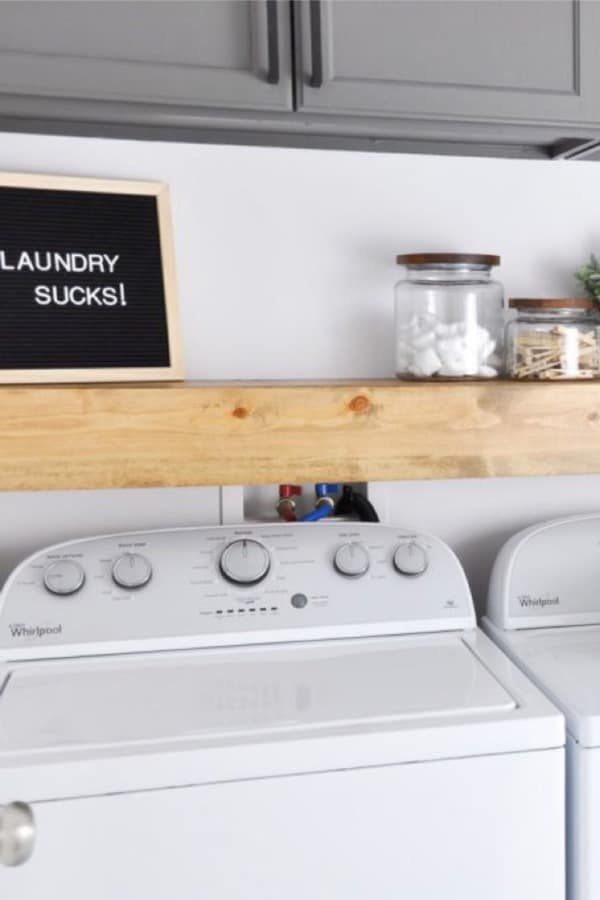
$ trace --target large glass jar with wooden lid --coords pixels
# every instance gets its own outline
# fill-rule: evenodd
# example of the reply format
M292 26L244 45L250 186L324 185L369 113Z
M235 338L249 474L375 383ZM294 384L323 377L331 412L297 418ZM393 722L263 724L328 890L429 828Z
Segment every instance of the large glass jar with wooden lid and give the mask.
M503 358L502 346L504 334L503 299L502 285L491 278L491 270L501 262L496 255L461 253L414 253L397 256L397 263L404 267L404 277L395 285L396 355L396 373L399 378L429 379L494 378L500 374Z
M506 366L509 377L524 380L545 380L549 381L600 378L600 313L594 300L586 298L514 298L509 301L509 307L517 311L517 317L506 325Z

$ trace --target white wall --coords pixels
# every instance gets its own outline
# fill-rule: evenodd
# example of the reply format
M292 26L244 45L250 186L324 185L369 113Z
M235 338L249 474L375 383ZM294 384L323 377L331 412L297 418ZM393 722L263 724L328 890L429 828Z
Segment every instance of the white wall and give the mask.
M498 273L509 295L569 295L578 290L571 274L593 249L600 251L600 220L597 203L600 167L593 163L496 160L131 142L3 134L0 139L0 167L6 170L165 180L171 186L187 371L190 378L384 377L393 374L392 286L398 275L394 262L396 252L440 250L500 253L504 261ZM393 518L438 532L458 549L479 594L487 576L490 558L501 540L514 529L543 517L600 507L600 477L439 483L407 483L390 486L388 495ZM194 491L138 492L0 497L0 577L23 548L66 536L113 527L140 527L193 519L199 507ZM201 494L210 517L219 503L214 491Z

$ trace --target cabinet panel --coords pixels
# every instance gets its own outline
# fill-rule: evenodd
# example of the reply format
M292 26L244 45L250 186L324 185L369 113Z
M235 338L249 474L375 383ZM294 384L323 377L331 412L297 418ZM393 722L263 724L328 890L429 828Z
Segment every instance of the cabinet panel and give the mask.
M564 756L561 749L371 768L159 790L33 804L37 835L33 856L23 865L12 869L0 866L0 896L13 900L251 900L388 900L460 897L464 900L560 900L564 895ZM140 769L153 765L150 753Z
M600 124L600 55L597 51L597 37L600 33L600 2L596 0L441 0L348 0L342 3L328 1L315 5L303 2L299 5L302 72L299 85L300 110L312 112L418 119L524 122L533 123ZM323 86L310 86L319 62L319 50L322 54Z
M200 3L182 2L42 2L0 2L0 111L2 107L2 95L169 104L232 109L286 110L291 108L290 51L290 28L286 4L246 0L206 0ZM276 60L279 65L278 83L269 83L268 77ZM269 48L269 27L275 35Z

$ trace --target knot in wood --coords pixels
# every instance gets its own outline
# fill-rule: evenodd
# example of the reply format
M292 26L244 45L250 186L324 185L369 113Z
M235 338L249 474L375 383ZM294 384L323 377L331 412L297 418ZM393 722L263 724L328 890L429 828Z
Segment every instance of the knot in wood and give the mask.
M368 410L370 406L370 402L368 398L363 395L357 395L352 399L348 405L351 411L357 413L364 413Z

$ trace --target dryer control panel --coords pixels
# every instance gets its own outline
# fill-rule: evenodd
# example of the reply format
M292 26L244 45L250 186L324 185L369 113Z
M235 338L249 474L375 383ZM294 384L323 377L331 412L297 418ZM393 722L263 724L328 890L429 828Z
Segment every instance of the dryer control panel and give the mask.
M164 649L368 635L428 632L475 627L473 605L463 569L451 550L436 538L385 525L367 523L335 522L186 528L95 537L50 547L24 561L9 577L0 596L0 656L10 659L129 651L147 648Z
M588 514L544 522L517 533L502 548L494 564L491 577L486 616L498 627L509 630L518 629L600 624L600 514Z

